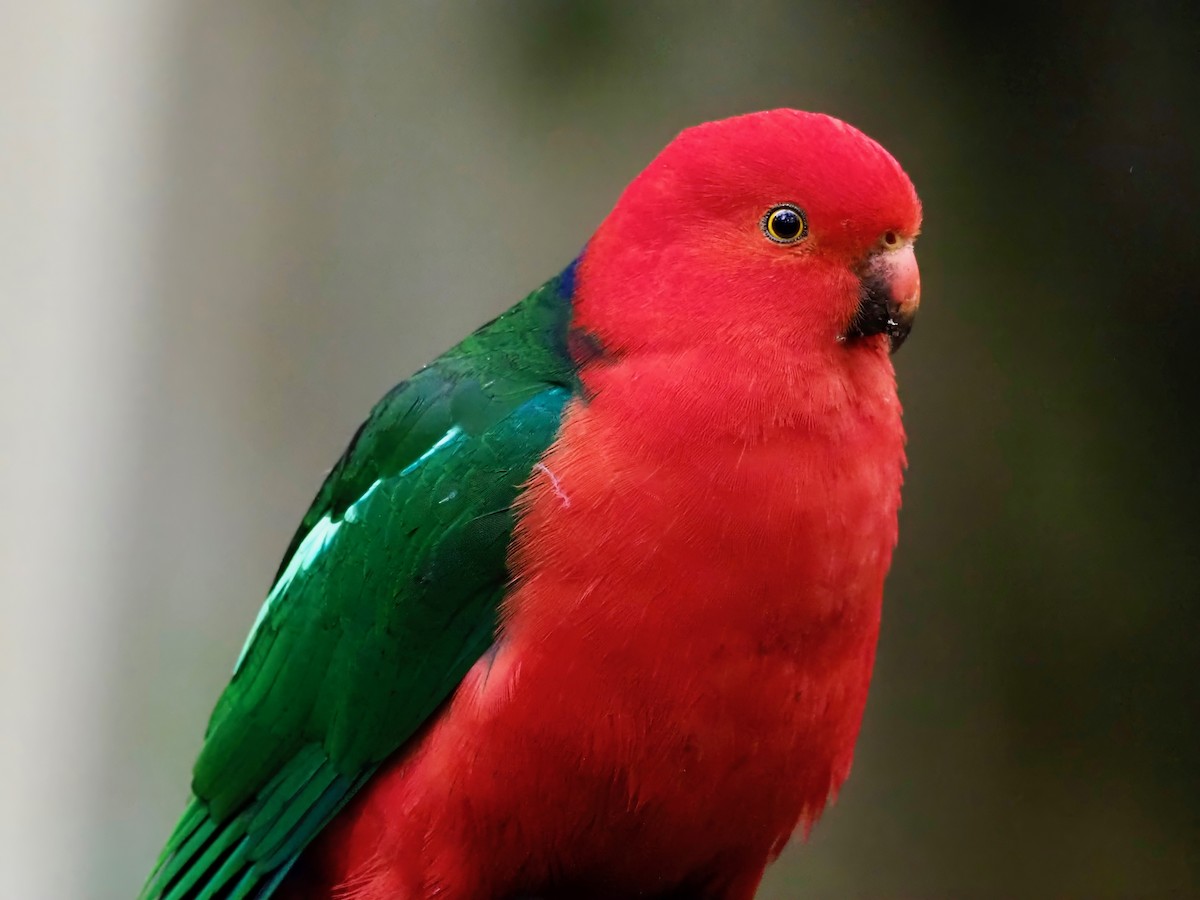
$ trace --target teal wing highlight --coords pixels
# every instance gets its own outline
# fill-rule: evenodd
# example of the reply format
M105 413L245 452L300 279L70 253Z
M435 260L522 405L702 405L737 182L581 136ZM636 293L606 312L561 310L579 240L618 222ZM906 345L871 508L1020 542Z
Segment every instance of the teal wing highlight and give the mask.
M570 268L391 392L376 406L324 483L293 539L233 674L214 711L193 774L192 797L140 896L149 900L268 897L303 849L390 755L397 751L436 710L493 640L497 607L508 582L506 555L514 524L513 500L554 437L565 405L577 388L566 345L572 273Z

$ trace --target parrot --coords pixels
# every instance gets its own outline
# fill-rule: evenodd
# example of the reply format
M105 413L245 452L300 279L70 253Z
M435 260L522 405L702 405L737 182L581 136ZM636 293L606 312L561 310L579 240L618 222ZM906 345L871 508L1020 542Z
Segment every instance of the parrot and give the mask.
M911 179L882 145L833 116L783 108L734 116L684 129L629 183L573 263L386 394L363 422L303 516L210 719L192 774L190 797L140 895L143 900L337 899L342 900L749 900L794 832L806 835L848 776L874 665L885 579L896 546L906 444L892 355L908 336L921 294L915 248L922 208Z

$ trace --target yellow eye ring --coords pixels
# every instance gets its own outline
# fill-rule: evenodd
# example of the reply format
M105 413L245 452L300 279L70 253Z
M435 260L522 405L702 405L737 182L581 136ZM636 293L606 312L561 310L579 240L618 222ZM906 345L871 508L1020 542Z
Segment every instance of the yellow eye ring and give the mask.
M797 207L789 204L784 204L770 208L761 220L761 228L766 237L775 243L792 244L804 239L808 233L807 219L803 211Z

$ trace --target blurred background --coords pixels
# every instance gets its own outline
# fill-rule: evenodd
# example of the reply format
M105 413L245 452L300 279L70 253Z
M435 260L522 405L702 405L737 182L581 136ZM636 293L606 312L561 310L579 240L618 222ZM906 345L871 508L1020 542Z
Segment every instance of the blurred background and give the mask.
M683 126L744 111L785 105L831 112L868 131L902 160L925 201L922 316L897 362L910 438L910 467L875 681L852 778L807 845L794 845L771 872L761 897L1136 897L1200 894L1199 479L1195 321L1200 281L1200 5L1071 4L663 3L203 2L199 0L45 0L0 11L0 897L125 898L134 895L181 807L204 724L300 514L359 421L382 391L568 263L632 176Z

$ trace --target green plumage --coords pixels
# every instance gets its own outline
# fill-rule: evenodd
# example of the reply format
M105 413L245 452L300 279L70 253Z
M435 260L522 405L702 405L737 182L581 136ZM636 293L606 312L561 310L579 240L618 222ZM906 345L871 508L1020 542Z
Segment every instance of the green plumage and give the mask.
M372 412L326 480L301 523L227 688L216 704L194 772L193 795L141 896L165 900L266 897L274 890L300 852L386 758L400 748L447 697L493 640L497 607L508 582L506 555L514 523L513 500L557 431L564 406L578 386L566 346L572 278L569 269L390 392Z

